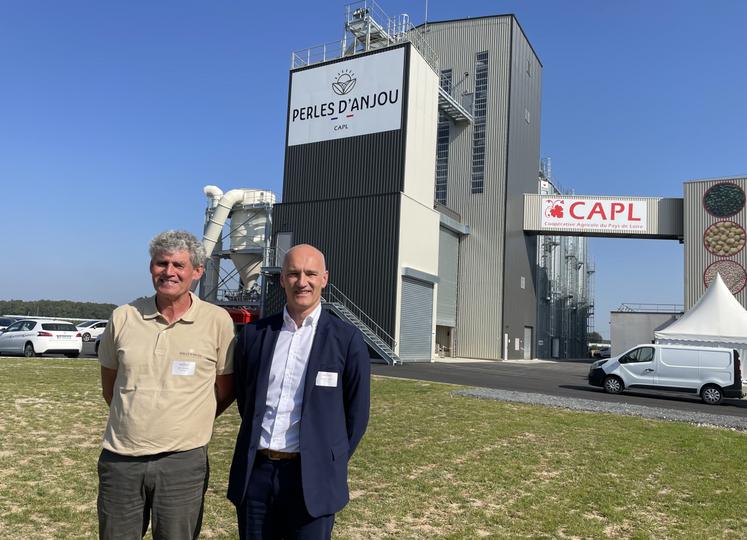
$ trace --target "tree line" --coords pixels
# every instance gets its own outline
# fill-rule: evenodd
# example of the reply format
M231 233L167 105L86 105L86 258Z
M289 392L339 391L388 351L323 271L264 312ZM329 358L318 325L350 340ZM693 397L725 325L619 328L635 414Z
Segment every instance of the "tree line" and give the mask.
M80 302L65 300L38 300L34 301L14 300L0 300L0 315L18 315L30 317L38 316L43 317L75 318L86 319L109 319L113 310L118 306L114 304L87 302Z

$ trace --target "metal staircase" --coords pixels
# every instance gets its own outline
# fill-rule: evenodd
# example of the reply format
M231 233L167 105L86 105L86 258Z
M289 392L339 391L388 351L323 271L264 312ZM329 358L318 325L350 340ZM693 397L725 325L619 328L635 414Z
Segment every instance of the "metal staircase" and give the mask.
M356 305L333 285L329 282L322 295L322 307L332 312L341 319L351 323L360 330L366 343L380 356L384 363L391 365L401 364L400 358L394 351L396 344L395 339L369 317Z

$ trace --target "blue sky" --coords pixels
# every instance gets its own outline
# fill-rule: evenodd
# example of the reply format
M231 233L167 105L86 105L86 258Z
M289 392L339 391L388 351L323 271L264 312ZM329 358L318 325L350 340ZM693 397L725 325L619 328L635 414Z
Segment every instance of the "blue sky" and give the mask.
M147 270L147 242L159 230L179 227L201 234L205 204L202 187L213 183L226 190L243 186L281 191L290 52L341 38L344 9L343 2L131 1L126 2L6 0L0 6L0 183L2 187L3 263L0 267L0 299L65 299L121 303L152 291ZM747 46L744 39L747 4L740 1L635 0L579 1L537 0L491 2L431 0L427 8L430 21L514 12L543 63L542 156L552 157L555 180L581 194L595 194L681 197L685 180L747 174ZM677 242L593 239L590 243L596 266L596 329L607 335L609 311L623 302L683 302L683 249ZM424 20L425 1L381 1L388 14L408 13L416 25Z

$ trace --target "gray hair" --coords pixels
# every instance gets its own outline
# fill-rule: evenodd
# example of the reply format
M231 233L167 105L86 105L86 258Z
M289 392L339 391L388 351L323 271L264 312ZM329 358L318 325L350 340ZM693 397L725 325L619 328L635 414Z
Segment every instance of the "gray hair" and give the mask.
M177 230L169 230L156 235L151 241L149 247L149 251L151 259L162 253L174 253L180 251L186 251L189 253L192 266L196 268L205 265L206 255L205 249L201 242L190 232Z

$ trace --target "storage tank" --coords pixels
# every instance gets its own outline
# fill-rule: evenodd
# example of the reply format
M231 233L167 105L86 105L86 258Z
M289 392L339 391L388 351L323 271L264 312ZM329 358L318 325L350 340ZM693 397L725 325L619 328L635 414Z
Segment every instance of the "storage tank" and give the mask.
M269 191L245 189L241 200L234 205L230 219L230 257L240 275L243 291L249 291L256 282L262 265L264 252L270 232L268 209L275 203L275 194Z
M201 298L211 302L226 306L259 306L258 291L254 290L269 244L272 208L276 200L275 194L268 190L250 189L234 189L225 193L218 187L210 185L204 187L204 192L208 199L203 244L210 260L206 267L201 286ZM237 271L221 270L221 259L230 258ZM224 226L229 223L229 231L224 236ZM229 247L224 245L226 239L230 239Z

